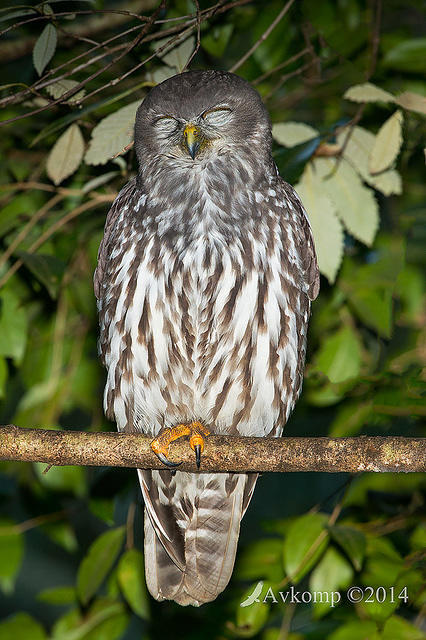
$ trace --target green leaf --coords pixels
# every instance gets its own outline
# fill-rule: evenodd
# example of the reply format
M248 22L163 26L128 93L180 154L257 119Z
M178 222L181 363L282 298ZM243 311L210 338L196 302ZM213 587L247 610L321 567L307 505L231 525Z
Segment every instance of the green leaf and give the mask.
M143 556L140 551L134 549L130 549L121 556L118 566L117 573L119 585L129 605L135 613L144 619L149 619L150 615L149 608L149 599L145 581Z
M282 555L282 540L275 538L268 538L253 542L239 554L235 574L238 579L245 580L252 580L258 578L265 578L273 582L278 582L283 578Z
M236 617L237 627L233 631L240 637L251 637L257 634L267 621L270 607L269 604L263 602L265 595L266 587L261 581L259 583L252 585L246 590L241 598L240 603L236 612ZM250 601L252 603L247 605L245 603Z
M29 253L21 251L16 253L26 266L46 288L52 299L56 299L58 294L59 289L66 266L64 262L55 256L38 253Z
M112 526L114 522L114 502L112 499L92 498L89 502L89 507L91 511L95 516L103 521L110 526Z
M272 125L272 136L278 143L286 147L293 147L306 142L319 136L319 132L309 125L298 122L280 122Z
M332 383L339 383L358 376L360 372L361 362L361 346L358 337L353 329L349 326L345 326L333 335L325 339L322 343L316 358L316 367L325 374Z
M86 469L81 466L53 466L45 473L46 463L34 463L34 468L40 483L51 490L56 491L72 492L77 496L83 497L87 491L86 480Z
M426 72L426 38L412 38L404 40L388 51L384 57L383 62L384 66L390 68L403 71L416 72Z
M358 288L350 293L350 300L351 306L358 317L368 326L376 330L381 335L387 338L391 337L392 323L392 291L381 288L362 289Z
M68 79L62 79L46 87L46 91L56 100L79 84L77 81ZM81 89L79 92L71 96L67 101L70 105L82 98L86 93L85 89Z
M61 586L63 587L48 588L43 590L38 594L37 598L39 601L47 603L53 605L57 605L61 606L75 603L76 599L76 592L74 587L70 586Z
M5 358L4 357L0 357L0 399L4 398L5 392L6 383L8 375L8 369Z
M125 610L124 604L113 600L109 598L100 598L95 601L88 611L82 615L78 609L73 609L57 620L52 631L51 640L117 640L121 638L128 624L129 618Z
M387 620L382 631L381 640L424 640L424 635L423 631L399 616L394 615Z
M343 550L352 562L356 570L360 571L361 569L366 549L366 539L364 534L358 529L344 525L335 525L329 528L330 535L333 539Z
M395 100L397 104L405 109L426 115L426 97L419 94L407 91L397 96Z
M382 640L377 630L377 626L373 621L369 621L357 619L357 620L346 623L341 626L335 631L329 635L327 640Z
M75 172L83 159L85 144L80 129L77 124L71 124L56 142L49 154L46 167L47 173L50 179L57 185Z
M368 421L372 414L373 406L371 402L363 403L358 400L352 402L347 401L340 407L330 427L328 435L331 437L341 437L352 436L358 433Z
M378 132L375 139L373 147L370 152L369 165L369 170L371 174L375 174L380 173L389 168L395 161L399 153L403 141L402 134L403 113L398 109L394 114L387 119Z
M0 210L0 236L3 236L16 227L22 224L24 220L27 220L31 212L35 211L42 205L43 201L39 193L32 193L31 196L27 193L21 193L14 195L10 202Z
M222 57L230 39L234 28L234 24L227 24L220 26L215 26L209 29L207 33L201 38L201 46L208 53L216 57Z
M397 577L403 567L403 560L390 541L386 538L374 538L370 536L367 542L367 549L365 565L361 577L362 581L365 586L378 587L387 587L394 586Z
M14 584L21 566L24 552L24 538L13 521L8 519L2 518L0 521L0 587L3 592L7 594L13 591Z
M343 231L341 223L337 216L336 207L325 192L322 186L322 182L314 171L313 165L310 161L306 166L300 181L295 187L307 212L312 229L318 261L320 271L327 277L331 284L334 281L343 256Z
M391 169L384 172L379 175L372 175L369 170L369 157L375 141L375 137L373 133L356 125L351 131L351 134L345 147L343 153L343 158L349 162L360 175L362 179L385 195L402 194L402 184L400 174L395 170ZM342 148L346 140L348 134L348 130L344 128L337 136L337 142Z
M302 578L314 565L327 547L329 535L326 529L327 519L327 515L320 513L308 513L296 519L289 528L284 544L284 566L287 574L294 584L299 582Z
M426 523L420 523L414 530L410 538L410 544L412 549L422 551L426 548Z
M373 102L382 102L387 103L395 101L395 97L390 93L371 83L367 82L362 84L355 85L346 90L343 97L348 100L360 103Z
M364 186L359 176L349 163L343 159L336 165L334 160L327 158L317 158L313 162L314 169L322 181L322 187L335 206L337 215L342 221L348 231L356 238L365 244L371 246L379 225L379 211L378 204L372 190Z
M33 51L33 64L39 76L41 76L45 68L53 56L56 48L57 40L57 32L55 27L50 23L45 26L45 27L36 42Z
M81 563L78 571L77 582L77 591L79 598L83 604L87 604L99 587L109 572L118 556L124 540L125 532L125 527L123 526L108 531L98 537L90 547L89 551Z
M329 547L325 552L322 558L312 572L309 583L311 593L321 593L322 595L317 597L313 604L315 617L321 617L327 613L338 604L341 596L337 594L340 589L348 587L351 583L354 573L352 566L347 561L335 548Z
M24 612L18 612L1 622L0 623L0 640L28 640L45 640L47 637L45 632L41 624L28 614Z
M97 126L92 130L92 137L87 151L85 157L85 162L90 165L95 165L104 164L110 160L132 142L133 138L136 112L142 101L138 100L133 102L101 120Z
M27 312L18 296L13 292L11 288L5 288L0 291L0 355L12 358L15 364L19 365L22 361L25 351L27 340L28 323Z

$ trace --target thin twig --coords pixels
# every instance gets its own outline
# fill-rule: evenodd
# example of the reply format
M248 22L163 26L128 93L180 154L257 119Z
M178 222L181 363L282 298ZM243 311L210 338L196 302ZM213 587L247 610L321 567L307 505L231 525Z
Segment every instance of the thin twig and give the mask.
M305 54L309 52L309 48L306 48L294 55L285 61L281 63L272 69L261 75L250 83L255 86L273 74L296 61Z
M228 70L231 72L235 72L256 50L267 38L273 30L279 23L283 18L290 8L294 1L295 0L289 0L273 21L261 36L245 54Z
M198 0L193 0L196 7L196 14L197 34L197 38L195 47L184 67L182 70L182 72L186 70L199 50L201 42L201 20L200 9Z

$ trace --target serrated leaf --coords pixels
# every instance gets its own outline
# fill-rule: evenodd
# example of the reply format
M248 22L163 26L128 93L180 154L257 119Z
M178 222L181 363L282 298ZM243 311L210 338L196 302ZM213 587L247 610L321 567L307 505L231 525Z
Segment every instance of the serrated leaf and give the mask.
M347 325L331 336L326 338L322 343L316 357L316 364L318 369L325 374L332 383L339 383L358 376L360 372L361 362L361 346L358 338L354 331Z
M72 124L59 138L50 152L47 161L46 167L49 178L57 185L76 171L82 161L84 153L84 140L80 130L77 124Z
M320 617L330 611L331 607L335 607L339 601L336 592L350 585L354 573L353 569L346 559L333 547L329 547L326 551L318 564L314 569L310 578L309 585L311 593L326 593L328 598L323 600L319 599L314 603L314 617Z
M329 534L326 529L327 518L325 514L317 513L308 513L296 519L289 528L284 544L284 566L287 574L291 579L295 583L299 582L304 575L312 568L327 546Z
M117 571L118 582L127 602L135 613L143 619L149 619L149 598L145 583L144 570L144 563L142 553L135 549L130 549L121 556Z
M398 109L382 126L377 133L373 147L370 153L369 164L369 170L371 174L377 174L389 168L395 161L399 153L403 141L402 134L403 113Z
M133 102L101 120L97 126L93 129L90 144L85 156L85 163L92 165L105 164L108 160L112 159L114 155L121 152L133 139L136 112L142 101L138 100Z
M55 27L50 23L45 26L45 27L34 45L33 54L33 64L39 76L41 76L45 68L52 58L56 49L57 39L57 32Z
M83 193L88 193L109 182L115 177L119 174L119 171L111 171L100 175L88 181L84 186L82 190Z
M77 81L66 79L62 79L46 87L46 90L50 96L51 96L56 100L79 84ZM67 102L71 104L81 99L86 93L85 89L81 89L79 92L68 98Z
M2 518L0 521L0 589L5 593L10 593L13 589L16 578L22 563L24 548L24 538L21 532L17 528L16 524L11 520Z
M307 163L301 179L296 188L306 210L311 224L320 271L327 277L331 284L334 281L343 256L343 230L342 225L336 214L336 207L330 199L322 186L322 182L314 172L312 163Z
M103 581L112 567L119 553L122 546L125 534L125 527L122 526L108 531L98 537L91 546L88 553L80 564L77 577L77 592L80 600L83 604L87 604Z
M361 127L355 126L352 131L343 153L343 158L349 162L366 182L387 196L393 194L401 194L402 190L401 175L395 170L389 170L376 176L371 175L369 169L369 156L374 144L375 138L374 134L367 130ZM348 131L347 128L338 134L337 139L338 144L342 147L346 139Z
M308 141L318 136L319 132L311 126L304 123L294 122L286 122L284 123L275 123L272 127L272 136L278 143L286 147L293 147Z
M345 552L352 562L356 570L360 572L366 549L366 538L362 531L350 526L342 525L335 525L329 528L329 531L333 539Z
M165 64L176 69L178 73L181 73L185 67L195 47L195 36L191 36L183 42L172 48L168 47L165 51L158 54ZM157 42L156 51L169 40L165 39Z
M313 161L313 169L321 179L323 188L335 206L337 215L342 221L349 232L356 238L368 246L372 244L379 225L379 207L372 190L364 186L359 176L349 163L343 159L336 165L336 161L330 158L318 158Z
M426 97L419 94L407 91L397 96L395 100L397 104L405 109L423 114L426 114Z
M47 637L45 632L40 623L31 616L25 612L20 612L14 614L0 623L0 640L28 640L45 640Z
M349 100L360 103L371 102L383 102L387 103L395 101L395 97L390 93L371 83L367 82L362 84L355 85L346 90L343 97Z

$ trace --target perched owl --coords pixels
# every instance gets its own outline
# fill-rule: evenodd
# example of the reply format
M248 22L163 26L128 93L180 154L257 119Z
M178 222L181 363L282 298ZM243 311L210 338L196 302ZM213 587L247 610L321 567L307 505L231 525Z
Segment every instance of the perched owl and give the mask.
M154 598L197 606L213 600L226 587L233 569L241 521L252 496L258 475L189 473L170 468L169 445L175 439L187 434L199 466L205 439L210 433L240 436L279 436L301 391L310 305L319 291L319 276L310 225L297 194L279 175L271 155L271 122L258 93L243 79L231 73L216 71L194 71L174 76L152 89L136 112L135 146L139 167L138 174L120 192L108 213L94 280L100 323L100 353L107 370L104 404L107 416L116 421L119 431L147 433L153 437L152 448L166 465L162 471L138 470L145 507L145 560L147 585Z

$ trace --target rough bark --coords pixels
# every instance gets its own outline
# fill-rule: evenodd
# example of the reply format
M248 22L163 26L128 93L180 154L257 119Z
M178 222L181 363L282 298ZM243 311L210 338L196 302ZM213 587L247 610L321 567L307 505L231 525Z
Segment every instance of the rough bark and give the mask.
M366 436L339 438L312 437L253 438L210 435L207 439L200 472L294 472L299 471L336 472L426 472L426 439L420 438ZM62 431L20 428L13 425L0 426L0 460L45 462L50 465L71 465L108 466L165 469L163 465L152 452L150 446L151 438L140 434L124 434L105 432ZM173 462L183 461L178 470L197 472L194 455L186 437L171 444L169 457Z

